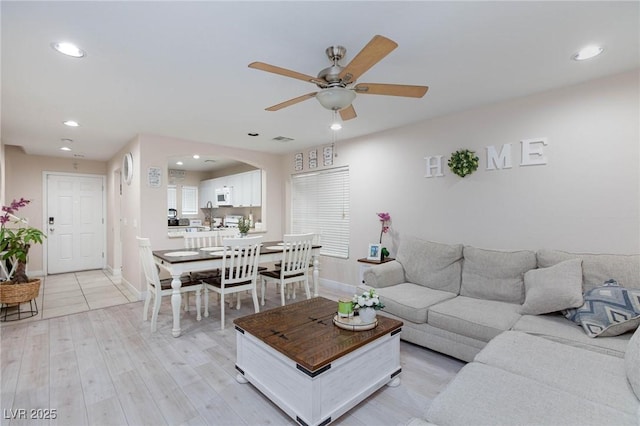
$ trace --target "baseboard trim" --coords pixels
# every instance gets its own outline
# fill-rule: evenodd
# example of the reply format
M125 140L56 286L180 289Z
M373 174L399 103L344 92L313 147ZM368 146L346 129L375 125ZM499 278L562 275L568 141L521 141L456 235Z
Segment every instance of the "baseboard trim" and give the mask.
M319 279L319 285L326 288L343 292L346 292L352 294L356 294L356 286L340 282L322 278Z

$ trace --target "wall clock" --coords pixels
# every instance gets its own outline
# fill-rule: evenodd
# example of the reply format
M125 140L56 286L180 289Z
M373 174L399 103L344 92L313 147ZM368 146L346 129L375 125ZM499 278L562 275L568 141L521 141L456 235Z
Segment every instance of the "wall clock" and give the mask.
M132 180L133 174L133 158L131 153L129 152L124 155L123 160L122 171L124 178L125 182L129 185L130 185Z

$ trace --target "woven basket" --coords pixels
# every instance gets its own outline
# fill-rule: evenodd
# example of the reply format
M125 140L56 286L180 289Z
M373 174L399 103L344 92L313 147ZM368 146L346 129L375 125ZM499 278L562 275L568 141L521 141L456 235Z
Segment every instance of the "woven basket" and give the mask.
M34 279L25 284L16 284L9 282L0 283L0 303L8 305L24 303L29 301L38 297L41 280L39 279Z

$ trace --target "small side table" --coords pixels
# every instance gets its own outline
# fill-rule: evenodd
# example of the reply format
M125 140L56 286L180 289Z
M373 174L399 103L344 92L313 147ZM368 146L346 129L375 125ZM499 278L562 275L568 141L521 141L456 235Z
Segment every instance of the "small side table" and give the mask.
M370 260L366 258L362 258L357 260L359 263L358 281L358 285L365 284L363 278L365 271L366 271L373 266L389 262L396 259L388 257L383 260L379 261L380 260Z

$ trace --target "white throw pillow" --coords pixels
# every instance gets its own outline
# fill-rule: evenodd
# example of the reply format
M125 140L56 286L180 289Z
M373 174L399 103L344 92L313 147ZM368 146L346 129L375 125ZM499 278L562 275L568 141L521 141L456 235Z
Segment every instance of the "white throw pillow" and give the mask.
M520 314L530 314L535 315L549 313L582 306L584 302L582 284L582 259L573 259L562 262L550 267L531 270L526 272L524 276L525 294L525 301L520 310Z

